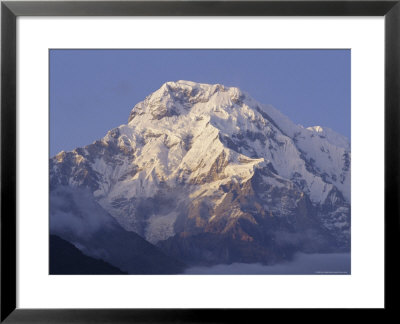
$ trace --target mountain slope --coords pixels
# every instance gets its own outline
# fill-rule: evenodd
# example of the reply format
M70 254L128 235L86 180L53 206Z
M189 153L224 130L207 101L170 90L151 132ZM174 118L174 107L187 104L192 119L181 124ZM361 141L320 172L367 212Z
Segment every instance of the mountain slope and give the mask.
M81 188L58 187L52 190L50 196L50 233L56 235L77 247L86 255L94 258L103 260L129 274L171 274L180 273L186 268L184 264L166 255L158 248L151 244L135 233L126 231L100 206L94 200L90 192Z
M246 259L250 251L257 251L251 261L270 262L286 258L294 251L325 251L348 250L350 243L350 145L345 138L331 130L318 127L304 128L293 123L272 106L262 105L237 88L196 83L188 81L168 82L133 108L127 124L109 131L103 139L69 152L61 152L50 160L50 188L67 187L88 189L97 203L118 221L123 228L136 233L175 257L194 263L214 263L219 258L224 262ZM215 247L203 248L210 236L213 243L227 247L221 253L231 257L216 256ZM192 240L199 251L196 261L187 256L193 253ZM236 244L245 247L234 253L228 251Z
M99 259L92 258L83 254L82 252L70 243L55 235L50 235L50 240L49 244L50 248L49 263L50 263L49 274L55 274L64 275L75 274L79 275L86 274L125 274L124 272Z

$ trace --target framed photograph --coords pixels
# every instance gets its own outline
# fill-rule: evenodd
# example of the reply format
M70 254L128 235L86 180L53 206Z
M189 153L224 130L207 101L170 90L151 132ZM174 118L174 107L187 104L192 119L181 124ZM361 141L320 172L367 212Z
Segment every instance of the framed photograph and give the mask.
M2 44L1 49L1 322L40 322L230 322L274 310L357 309L395 310L393 295L398 283L394 264L399 238L398 199L400 7L399 1L210 1L89 1L53 1L39 2L3 1L1 7Z

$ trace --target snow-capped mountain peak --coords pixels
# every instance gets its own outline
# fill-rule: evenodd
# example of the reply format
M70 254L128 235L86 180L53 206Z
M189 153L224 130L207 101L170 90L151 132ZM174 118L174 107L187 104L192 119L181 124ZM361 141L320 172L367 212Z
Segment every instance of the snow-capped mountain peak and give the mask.
M162 85L161 88L154 92L134 107L130 115L128 122L130 122L135 116L147 113L151 114L153 118L158 120L167 117L177 116L186 114L192 109L197 107L197 104L202 104L207 103L207 105L202 105L203 113L211 112L222 105L229 105L237 101L245 95L238 88L232 87L228 88L219 84L210 85L210 84L195 83L190 81L178 81L176 82L167 82Z
M350 195L350 144L344 137L331 130L319 126L307 128L297 125L272 106L259 103L248 94L235 87L227 87L220 84L205 84L188 81L165 82L160 88L135 105L130 114L128 124L110 130L103 139L71 152L61 152L50 160L51 186L61 185L90 188L97 202L126 229L133 231L154 243L162 241L181 233L216 232L231 233L238 219L246 219L252 223L258 223L257 215L274 215L278 217L286 217L300 212L299 205L304 204L312 215L320 213L323 225L337 235L348 236ZM245 238L242 227L238 227L236 235Z

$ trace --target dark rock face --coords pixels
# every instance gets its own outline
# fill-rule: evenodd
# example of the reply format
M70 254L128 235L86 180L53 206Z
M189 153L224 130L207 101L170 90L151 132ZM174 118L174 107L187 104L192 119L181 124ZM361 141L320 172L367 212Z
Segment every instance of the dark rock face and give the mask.
M123 270L130 274L178 274L183 272L186 267L184 263L166 255L158 248L145 240L133 232L101 230L88 240L80 240L79 243L85 246L84 251L102 256L110 263L117 266Z
M276 246L271 245L267 247L256 242L251 242L233 238L227 234L203 233L192 235L188 235L185 233L180 233L174 237L158 243L159 246L171 256L178 256L190 265L211 265L224 263L228 264L236 262L247 263L261 262L264 263L272 263L286 260L292 256L293 250L283 250L277 251Z
M102 260L93 258L83 254L82 252L70 243L55 235L50 235L49 248L50 246L50 263L49 274L54 275L81 275L88 274L92 275L95 274L99 275L112 274L127 274L119 269Z
M350 212L351 208L350 204L346 202L342 194L334 187L329 193L324 203L320 205L318 211L318 215L324 224L327 230L335 237L339 250L349 252L350 250L350 233L351 225Z

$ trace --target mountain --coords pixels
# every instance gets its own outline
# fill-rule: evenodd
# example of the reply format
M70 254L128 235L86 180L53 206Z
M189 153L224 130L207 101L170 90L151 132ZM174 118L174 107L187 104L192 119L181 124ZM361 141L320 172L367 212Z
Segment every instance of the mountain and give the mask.
M79 275L84 274L125 274L124 272L99 259L95 259L85 255L78 249L75 246L55 235L50 235L50 239L49 243L50 249L50 256L49 260L50 262L49 273L54 275L55 274L66 275L75 274Z
M166 82L132 109L127 123L109 131L104 138L84 147L68 152L63 151L50 159L50 190L86 190L91 199L129 233L135 233L162 249L165 253L190 265L241 262L273 263L289 259L296 252L327 252L348 251L350 247L350 167L351 153L349 140L331 130L317 126L306 128L295 124L273 107L259 103L238 88L196 83L188 81Z
M181 273L185 268L184 264L166 255L158 248L151 244L134 232L127 231L93 199L91 192L84 188L73 188L60 186L50 191L50 233L59 237L71 243L86 255L94 258L103 260L129 274L172 274Z

